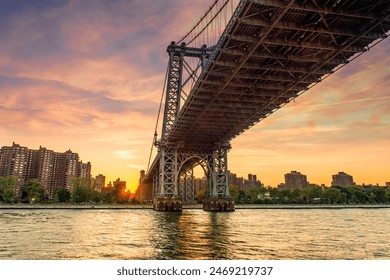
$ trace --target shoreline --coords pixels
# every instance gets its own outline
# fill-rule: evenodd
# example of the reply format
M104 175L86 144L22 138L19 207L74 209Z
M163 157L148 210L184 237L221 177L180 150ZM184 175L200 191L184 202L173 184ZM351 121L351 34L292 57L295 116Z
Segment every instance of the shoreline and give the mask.
M88 204L0 204L0 210L76 210L153 210L152 204L128 205L114 204L110 205ZM235 206L235 210L248 209L375 209L390 208L390 204L350 204L346 205L342 204L338 205L339 204L240 204ZM183 210L190 209L202 209L203 205L201 204L195 204L193 205L183 205Z

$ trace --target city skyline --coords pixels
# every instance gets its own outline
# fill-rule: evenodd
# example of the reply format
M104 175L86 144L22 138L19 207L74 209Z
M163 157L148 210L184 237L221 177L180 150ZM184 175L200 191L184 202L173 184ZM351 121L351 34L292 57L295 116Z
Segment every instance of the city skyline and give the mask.
M31 180L39 180L47 197L52 199L57 189L64 188L70 191L73 189L74 180L84 178L91 179L91 162L83 163L78 154L69 149L64 152L58 152L39 146L39 149L32 149L14 142L9 146L4 146L0 147L0 176L15 176L17 180L16 192L19 193L22 187Z
M107 187L112 187L112 180L105 184L106 175L100 174L94 176L91 171L91 162L83 163L79 158L78 153L74 153L69 149L63 153L54 151L40 145L38 150L32 149L14 142L9 146L4 146L0 147L0 176L16 176L22 181L21 185L31 179L39 179L45 188L49 188L52 195L56 187L54 181L50 183L53 172L64 172L67 174L65 167L59 168L55 162L56 160L54 155L62 155L69 154L74 155L78 163L76 170L79 178L88 178L98 182L95 188L100 189ZM353 186L357 184L353 180L354 177L340 170L337 174L332 175L331 184L315 182L309 182L306 175L296 171L284 174L285 180L276 186L264 186L257 178L257 174L248 173L247 177L235 174L228 169L228 178L229 186L237 186L241 187L246 184L246 187L256 186L271 187L278 188L282 185L302 186L305 187L311 185L325 186L329 187L334 186ZM12 163L20 166L15 170L6 165ZM194 176L194 179L205 180L205 176ZM376 184L362 182L361 186L375 185ZM44 176L40 173L48 168ZM385 182L382 186L387 186L389 182ZM3 174L1 169L5 167ZM118 177L116 181L121 180ZM67 187L72 188L69 184ZM36 153L35 157L32 153ZM256 182L255 186L252 182ZM137 188L133 192L137 192ZM44 162L39 164L40 161Z
M46 146L59 151L70 149L78 151L81 158L86 158L93 163L93 174L105 174L108 182L120 177L127 181L132 192L137 186L140 170L147 168L148 161L168 57L166 53L166 46L173 40L178 40L204 12L212 2L206 0L188 3L183 1L117 1L113 4L107 1L96 1L93 6L81 1L20 1L0 4L0 33L3 39L0 48L0 147L14 142L30 147ZM331 176L341 170L353 175L357 184L368 183L384 185L389 179L390 164L386 158L390 153L390 96L388 92L390 85L390 42L385 40L329 78L232 141L232 149L229 154L229 169L240 175L253 171L264 184L276 186L283 181L283 174L292 170L299 170L310 177L311 182L330 184Z

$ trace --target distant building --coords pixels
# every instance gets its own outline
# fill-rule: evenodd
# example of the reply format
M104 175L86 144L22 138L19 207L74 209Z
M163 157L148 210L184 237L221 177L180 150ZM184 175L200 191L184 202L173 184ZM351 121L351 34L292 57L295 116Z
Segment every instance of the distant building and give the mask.
M105 193L109 193L110 191L114 190L114 188L111 181L106 185L108 186L103 187L101 192L105 194Z
M153 181L147 179L145 170L141 170L140 173L140 177L139 181L138 186L134 195L135 199L141 202L145 202L150 201L153 199L153 186L152 188Z
M248 174L248 179L244 179L243 177L237 177L237 175L228 171L228 182L229 186L234 186L238 187L239 190L246 191L254 187L260 187L262 186L261 182L257 180L257 175L253 174Z
M338 174L332 175L332 178L333 180L331 184L333 186L338 186L345 187L350 186L354 186L357 184L353 181L353 177L352 176L347 174L344 172L338 172Z
M101 192L103 191L101 190L105 187L105 183L106 177L104 175L100 174L95 177L95 183L94 187L96 191Z
M208 181L206 177L202 177L204 178L195 178L194 181L194 196L195 196L200 193L201 190L206 189L207 191Z
M27 147L23 147L18 144L13 143L13 145L9 147L4 146L0 150L0 176L16 176L18 179L17 193L20 193L21 187L27 180L28 170L32 167L28 166L30 154Z
M299 172L295 171L291 171L291 173L289 173L285 174L285 189L293 190L294 189L302 189L308 187L307 176L302 174Z
M44 187L46 196L53 197L55 189L52 183L56 181L54 177L60 172L54 172L55 159L56 159L54 151L50 150L40 146L39 150L36 153L36 166L33 167L35 174L30 177L33 178L38 178L41 183Z
M126 181L123 181L119 178L117 178L113 183L113 185L115 189L119 189L126 190Z
M38 179L44 187L45 195L52 198L56 189L63 187L71 191L73 178L90 178L91 168L90 162L86 163L79 162L79 155L69 150L64 153L58 153L40 146L38 150L29 149L13 142L12 146L5 146L0 149L0 176L17 176L19 182L17 191L20 193L21 186L26 182L32 179Z
M390 187L390 182L386 182L385 185L386 187Z
M78 164L78 177L81 178L90 178L91 176L91 164L90 162L84 163L81 160Z

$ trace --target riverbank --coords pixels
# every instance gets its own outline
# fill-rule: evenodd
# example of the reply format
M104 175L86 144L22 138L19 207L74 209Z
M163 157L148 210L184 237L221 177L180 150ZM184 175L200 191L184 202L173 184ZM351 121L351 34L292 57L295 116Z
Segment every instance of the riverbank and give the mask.
M13 209L31 209L66 210L103 210L144 209L152 209L152 205L150 204L129 205L117 204L0 204L0 210ZM367 209L390 208L390 204L351 204L347 205L341 204L340 205L336 204L240 204L235 206L235 210L246 209L349 209L362 208ZM202 209L202 204L195 204L193 205L183 205L183 209Z

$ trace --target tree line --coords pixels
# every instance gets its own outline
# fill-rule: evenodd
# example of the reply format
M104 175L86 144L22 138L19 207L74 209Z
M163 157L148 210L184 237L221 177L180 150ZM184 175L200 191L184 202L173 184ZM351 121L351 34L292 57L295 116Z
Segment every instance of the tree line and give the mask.
M17 176L12 176L0 177L0 203L108 203L138 203L133 199L132 199L124 184L120 182L114 182L113 188L107 192L103 193L96 191L91 184L91 180L88 178L75 178L72 182L72 192L65 188L61 187L55 190L53 197L48 197L42 184L38 179L33 179L28 181L20 187L20 192L17 192L17 188L19 184Z
M339 186L327 187L321 187L312 185L303 189L285 190L269 187L252 187L245 191L240 189L236 186L230 186L229 191L236 204L385 204L390 203L390 187L379 187L375 186L365 187L355 186L343 187ZM123 182L114 182L113 188L104 193L96 191L91 184L91 180L87 178L75 178L72 182L72 192L65 188L57 188L54 193L53 197L49 198L45 193L44 188L40 181L36 179L31 180L22 185L19 192L17 192L18 180L17 176L0 177L0 203L104 203L108 204L115 203L129 203L136 204L139 202L131 197ZM199 192L196 196L196 200L200 202L206 197L206 189Z
M230 195L234 200L236 204L385 204L390 203L390 188L373 186L368 187L354 186L343 187L339 186L323 187L312 185L303 189L285 190L281 190L270 187L266 188L254 187L246 191L240 190L235 186L230 186Z

